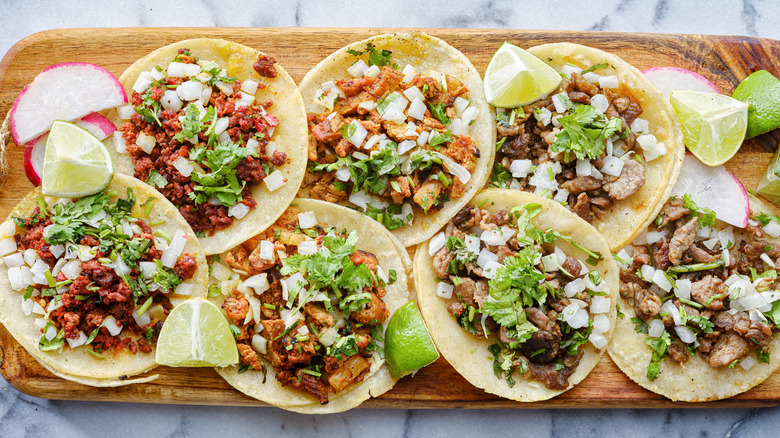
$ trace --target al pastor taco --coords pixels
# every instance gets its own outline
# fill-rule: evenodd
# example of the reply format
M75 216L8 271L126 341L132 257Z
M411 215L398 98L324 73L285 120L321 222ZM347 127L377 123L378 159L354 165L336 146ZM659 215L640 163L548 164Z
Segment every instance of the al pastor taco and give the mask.
M762 382L780 366L780 346L776 325L780 320L780 292L778 288L776 262L780 254L780 218L771 214L756 198L751 197L749 222L746 228L733 227L717 219L713 211L699 206L686 194L668 199L656 220L616 257L621 266L620 304L626 317L619 319L609 354L622 371L641 386L675 401L704 401L721 399L741 393Z
M61 377L94 386L113 386L137 382L126 378L154 368L155 362L154 349L157 337L168 312L177 302L193 296L205 296L207 280L204 253L191 229L172 205L143 183L130 177L117 174L107 189L96 194L73 200L46 198L36 188L15 208L0 228L3 262L0 266L0 321L17 341L45 367Z
M600 359L614 331L616 312L612 295L617 293L618 273L606 243L593 227L559 204L532 194L516 191L489 189L480 193L449 222L444 230L419 247L414 260L414 275L420 309L438 349L451 365L473 385L493 394L519 401L535 401L549 399L569 389L584 379Z
M384 330L393 312L412 298L407 277L407 255L400 244L381 225L354 211L322 201L298 198L269 229L219 256L221 261L212 261L212 295L218 296L229 322L234 325L241 365L216 370L231 385L248 395L278 407L303 413L329 413L347 410L390 389L396 382L384 364L383 343Z
M561 203L598 229L615 252L629 242L656 216L677 178L685 151L681 129L670 103L641 72L617 56L597 49L569 43L554 43L529 48L530 52L558 71L564 77L559 88L544 99L517 109L497 109L498 150L491 179L492 186L533 192Z
M495 134L492 124L493 112L484 98L480 75L463 54L440 39L419 33L377 36L351 44L332 54L307 73L300 86L308 114L309 132L308 167L299 196L323 200L357 209L384 225L407 247L426 240L445 224L485 183L493 162Z
M272 57L240 44L218 39L191 39L157 49L130 66L120 78L131 102L109 116L119 128L110 147L117 171L134 176L155 187L175 205L199 237L207 254L220 253L240 243L273 223L295 196L305 169L306 121L300 93L291 77Z

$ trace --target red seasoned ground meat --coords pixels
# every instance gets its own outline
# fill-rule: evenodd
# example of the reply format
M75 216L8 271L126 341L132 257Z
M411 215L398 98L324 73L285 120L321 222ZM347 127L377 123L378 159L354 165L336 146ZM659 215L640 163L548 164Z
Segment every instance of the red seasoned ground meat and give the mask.
M274 78L278 75L274 65L277 61L273 58L261 53L258 57L257 61L253 65L254 70L259 74L264 77L270 78Z
M178 260L173 269L175 274L183 280L191 279L196 269L197 269L197 264L194 258L190 254L185 254Z

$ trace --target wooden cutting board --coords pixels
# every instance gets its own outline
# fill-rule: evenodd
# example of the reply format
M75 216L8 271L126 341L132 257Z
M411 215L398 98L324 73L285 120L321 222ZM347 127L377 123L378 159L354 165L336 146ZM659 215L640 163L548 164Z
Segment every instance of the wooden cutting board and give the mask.
M333 29L311 28L238 29L220 28L121 28L117 29L71 29L48 31L29 36L13 46L0 63L0 119L4 118L18 93L45 67L56 63L78 61L99 64L119 76L132 62L156 48L179 40L197 37L221 37L248 45L275 57L297 82L324 57L348 43L374 35L393 31L386 29ZM597 47L617 54L640 69L658 66L675 66L696 71L717 85L724 94L730 95L740 80L755 70L763 69L780 76L780 42L774 40L724 36L464 29L426 29L430 34L440 37L465 53L481 73L496 50L505 40L524 47L551 42L573 42ZM442 359L418 372L415 377L405 377L388 393L364 403L362 407L401 408L507 408L530 407L593 408L616 407L702 407L702 404L673 403L638 386L625 376L605 354L600 363L584 381L569 391L549 401L525 404L502 399L471 386ZM114 388L92 388L57 378L43 368L0 326L0 373L13 387L33 396L57 399L228 405L264 405L230 388L212 369L179 369L160 367L150 372L161 376L151 383ZM748 187L754 189L780 139L780 132L775 132L748 141L726 166ZM0 195L0 217L6 217L13 206L32 188L22 169L22 149L11 144L6 152L11 171ZM780 405L780 375L776 373L756 388L731 399L707 403L707 406L735 407Z

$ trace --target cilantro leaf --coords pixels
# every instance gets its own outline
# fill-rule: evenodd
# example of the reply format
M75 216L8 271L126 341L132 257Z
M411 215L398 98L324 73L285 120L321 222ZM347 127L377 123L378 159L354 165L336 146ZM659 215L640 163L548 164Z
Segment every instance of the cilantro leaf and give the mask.
M478 255L470 251L462 240L455 236L449 236L446 241L446 245L447 251L453 253L453 257L446 269L449 274L458 274L459 271L465 267L465 265L471 262L476 262Z
M600 113L593 107L589 105L579 105L574 112L558 119L563 128L550 148L553 153L563 152L567 154L572 151L579 160L594 159L603 154L606 140L617 132L622 130L622 121L618 117L607 120L606 116Z
M692 199L691 194L684 194L683 197L684 207L689 209L694 217L698 217L699 228L706 226L711 226L715 225L716 215L714 211L708 208L704 207L699 207Z
M660 369L660 364L664 361L668 347L671 343L671 338L668 332L664 331L662 336L657 338L649 337L645 339L645 343L652 349L652 356L647 369L647 377L650 381L654 381L657 377Z
M164 176L163 176L155 170L151 170L147 178L146 183L154 187L159 188L163 188L169 183Z
M433 117L442 123L446 126L450 126L451 122L450 118L446 114L446 107L443 103L439 103L435 105L431 104L428 105Z
M448 130L443 134L434 129L431 132L428 142L430 146L436 148L438 151L438 147L442 144L452 142L452 137L451 130Z

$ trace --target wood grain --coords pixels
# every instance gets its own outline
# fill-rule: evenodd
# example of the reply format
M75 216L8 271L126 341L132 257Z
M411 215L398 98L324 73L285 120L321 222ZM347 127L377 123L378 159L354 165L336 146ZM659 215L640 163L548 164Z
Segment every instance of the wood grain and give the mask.
M79 61L99 64L118 76L134 61L157 47L184 39L198 37L221 37L248 45L275 57L297 82L322 58L346 44L372 35L395 31L391 29L249 28L116 28L112 29L67 29L42 32L28 37L14 45L0 62L0 117L5 117L18 93L45 67L54 63ZM523 47L552 42L576 42L616 53L640 69L658 66L675 66L696 71L717 85L724 94L730 94L739 81L755 70L763 69L780 76L780 41L744 37L684 35L465 29L426 29L428 33L442 38L466 54L482 73L495 50L506 40ZM471 386L442 359L418 372L415 377L405 377L387 394L364 403L361 407L384 408L597 408L638 407L649 408L672 407L748 407L777 405L780 401L780 375L776 374L757 387L734 398L705 404L673 403L636 385L605 355L589 377L573 389L552 400L525 404L502 399ZM28 395L56 399L228 405L264 405L230 388L212 369L178 369L160 367L149 373L161 376L151 383L117 388L94 388L59 379L44 369L0 326L0 372L9 383ZM754 189L780 139L780 134L776 131L748 141L726 166L749 187ZM8 182L0 194L0 217L5 217L16 203L32 188L22 169L22 148L11 145L7 153L11 168Z

